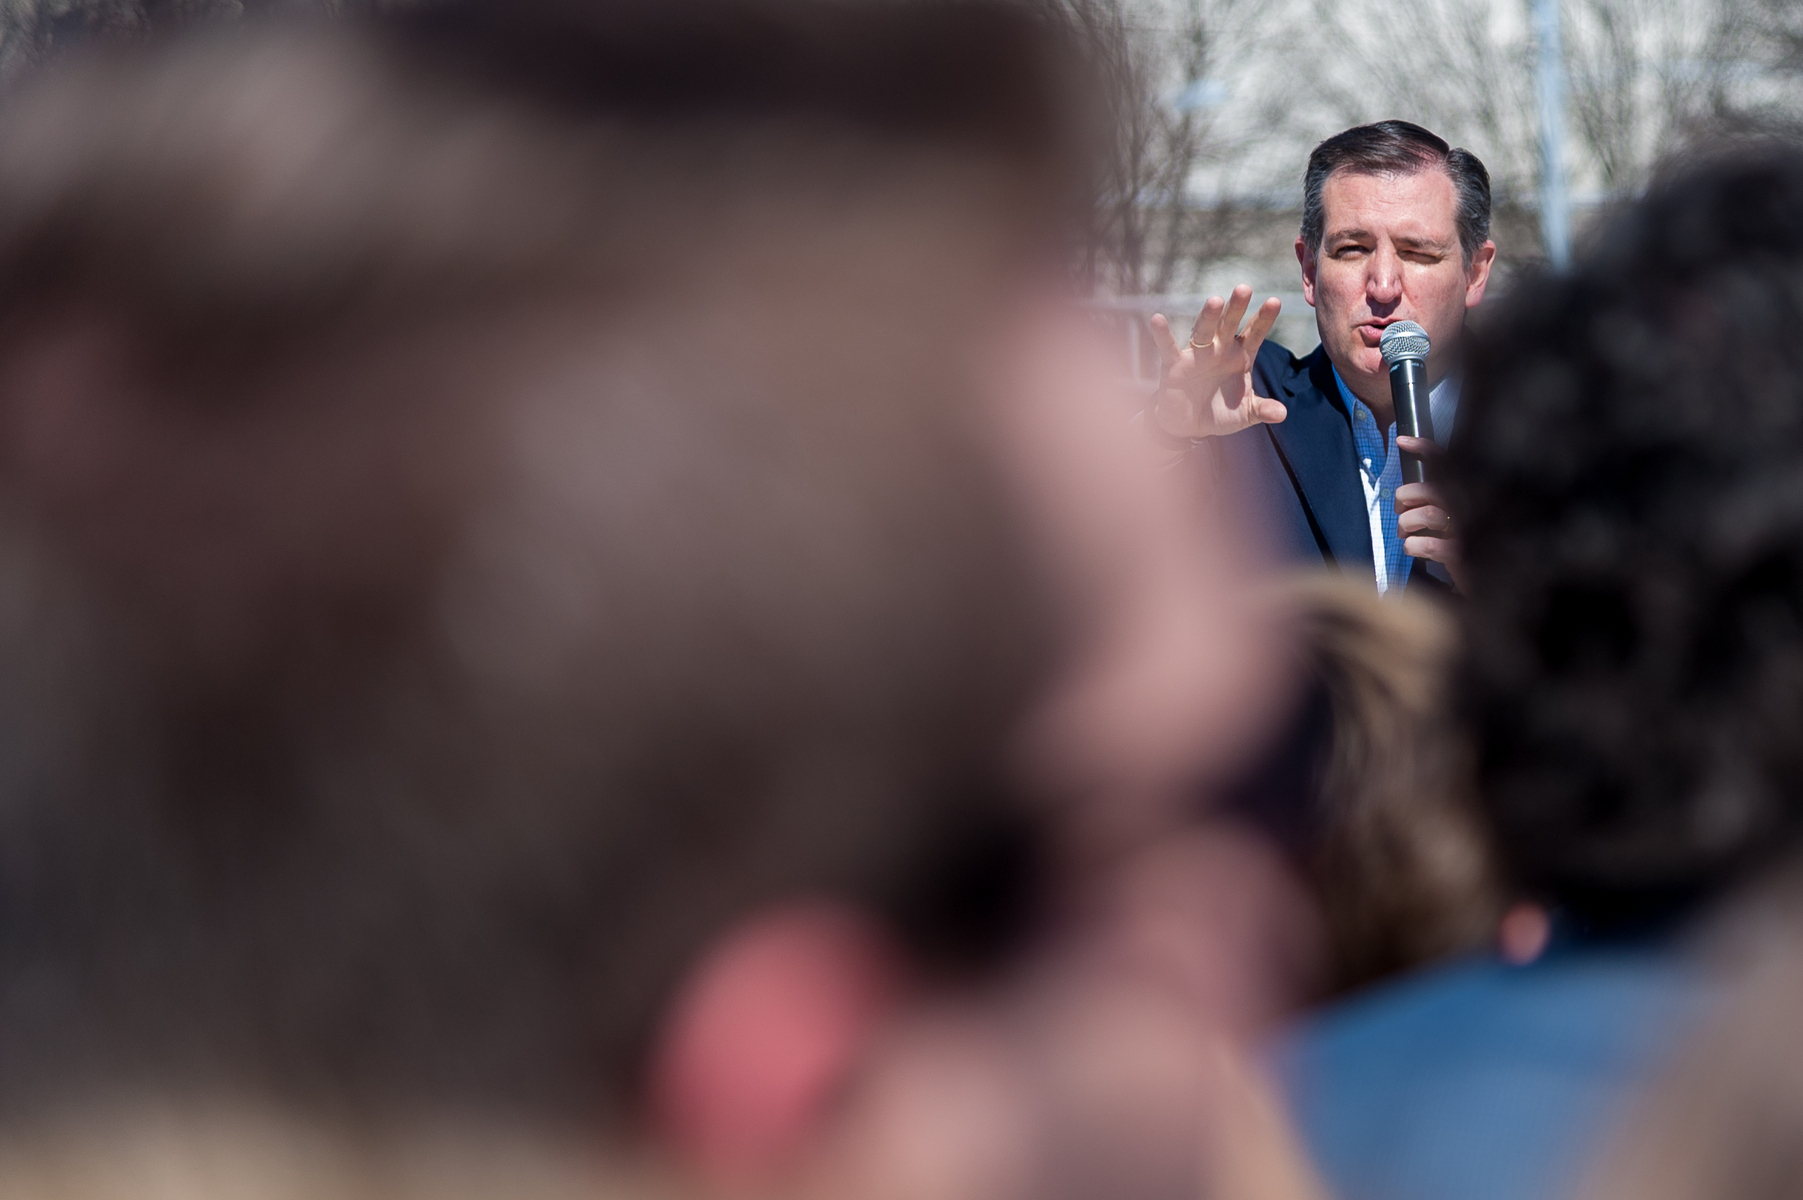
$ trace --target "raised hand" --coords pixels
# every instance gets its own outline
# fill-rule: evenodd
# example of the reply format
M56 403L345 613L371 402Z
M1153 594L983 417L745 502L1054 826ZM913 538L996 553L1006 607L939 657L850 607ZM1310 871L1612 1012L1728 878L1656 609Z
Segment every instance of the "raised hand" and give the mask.
M1167 436L1196 439L1231 434L1257 424L1282 422L1288 414L1283 404L1273 399L1255 395L1251 371L1259 348L1280 313L1281 302L1275 297L1266 300L1242 331L1238 327L1250 304L1251 287L1236 286L1228 300L1210 297L1197 319L1187 344L1180 346L1163 314L1153 315L1150 324L1164 364L1161 385L1149 410L1154 423Z

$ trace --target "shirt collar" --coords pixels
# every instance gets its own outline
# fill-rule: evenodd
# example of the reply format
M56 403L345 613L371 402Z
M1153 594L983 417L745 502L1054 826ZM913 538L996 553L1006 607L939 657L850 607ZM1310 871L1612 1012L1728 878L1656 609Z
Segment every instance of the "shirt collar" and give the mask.
M1434 441L1444 448L1447 444L1456 420L1460 396L1460 379L1455 375L1449 375L1429 392L1429 408L1434 431ZM1348 412L1354 411L1354 405L1370 409L1348 388L1335 365L1332 369L1334 379Z

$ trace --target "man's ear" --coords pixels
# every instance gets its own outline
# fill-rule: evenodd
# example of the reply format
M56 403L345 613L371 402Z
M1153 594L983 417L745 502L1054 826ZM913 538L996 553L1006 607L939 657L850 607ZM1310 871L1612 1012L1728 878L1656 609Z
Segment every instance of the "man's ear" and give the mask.
M1315 289L1318 266L1318 258L1309 248L1304 238L1297 236L1294 246L1302 274L1304 299L1312 307L1316 304Z
M811 902L766 911L734 925L708 949L677 994L651 1058L648 1085L655 1131L687 1164L714 1185L735 1191L767 1182L794 1163L809 1146L866 1049L885 1024L901 992L900 957L883 930L851 908Z
M1474 252L1468 274L1466 305L1467 309L1474 308L1483 300L1496 253L1495 243L1488 240Z

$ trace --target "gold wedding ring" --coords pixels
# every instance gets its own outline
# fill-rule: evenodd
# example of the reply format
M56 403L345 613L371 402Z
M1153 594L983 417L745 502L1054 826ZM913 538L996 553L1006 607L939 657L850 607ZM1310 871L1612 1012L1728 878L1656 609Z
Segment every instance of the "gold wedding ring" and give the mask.
M1188 348L1192 350L1201 350L1209 348L1212 344L1212 338L1210 343L1206 344L1198 343L1192 336L1188 342Z

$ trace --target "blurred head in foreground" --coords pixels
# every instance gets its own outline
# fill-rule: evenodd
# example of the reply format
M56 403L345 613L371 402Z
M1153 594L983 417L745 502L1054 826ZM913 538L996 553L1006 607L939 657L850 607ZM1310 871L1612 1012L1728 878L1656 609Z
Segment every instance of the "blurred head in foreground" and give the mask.
M1011 55L1031 56L1039 30L1007 8L845 11L753 21L780 103L683 102L708 75L656 70L688 32L681 20L562 32L648 67L650 82L627 98L533 96L451 25L376 39L262 34L72 63L8 98L0 138L0 1191L54 1188L63 1141L119 1112L286 1113L319 1122L331 1153L253 1132L163 1167L230 1192L247 1154L315 1173L426 1127L440 1132L425 1160L385 1164L386 1194L521 1194L496 1136L623 1142L645 1117L716 1178L759 1178L801 1153L909 982L995 965L1031 894L1033 833L1049 805L1115 797L1126 810L1159 812L1256 722L1264 651L1256 622L1230 646L1197 635L1194 612L1238 603L1217 580L1232 551L1160 492L1107 412L1084 338L1043 289L1057 218L1055 149L1004 150L984 130L985 114L1056 113L1050 95L964 64L941 22L971 22ZM847 98L898 53L963 101L951 116ZM86 1187L133 1193L164 1151L106 1134ZM902 1180L897 1194L951 1194L975 1181ZM1103 1131L1084 1153L1104 1161L1123 1131Z
M1754 869L1793 840L1803 808L1803 488L1803 157L1790 147L1749 147L1666 180L1613 227L1574 275L1527 285L1483 338L1472 367L1459 459L1471 583L1465 701L1478 736L1480 785L1507 865L1518 881L1561 907L1580 926L1618 929L1673 916Z
M1516 307L1511 342L1491 340L1490 369L1502 386L1472 413L1499 444L1466 443L1478 459L1470 547L1487 546L1472 592L1501 633L1475 647L1496 815L1517 865L1551 894L1615 922L1708 899L1739 883L1750 893L1716 906L1705 928L1715 1003L1670 1055L1668 1069L1618 1133L1582 1194L1590 1200L1794 1197L1803 1189L1803 1050L1795 1018L1803 999L1803 897L1793 855L1803 803L1803 382L1803 151L1793 144L1754 141L1679 167L1614 226L1593 262L1569 282L1542 286L1539 313ZM1532 456L1524 443L1534 424L1558 432ZM1788 852L1791 864L1747 886L1748 877Z

